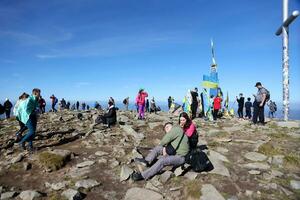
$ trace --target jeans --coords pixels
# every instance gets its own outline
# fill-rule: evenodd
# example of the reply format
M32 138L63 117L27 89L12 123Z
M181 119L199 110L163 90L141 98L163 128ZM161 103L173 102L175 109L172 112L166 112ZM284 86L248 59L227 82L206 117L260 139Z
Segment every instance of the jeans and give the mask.
M9 119L10 117L11 110L9 109L10 110L5 110L6 115L6 119Z
M251 117L251 109L249 110L246 109L246 116L244 117L248 117L246 118L251 119L252 115Z
M36 115L32 114L26 124L27 128L29 129L28 133L24 136L20 142L21 146L22 145L26 142L30 143L29 144L29 147L32 148L33 148L33 142L32 142L35 136L36 129L37 123L37 119Z
M239 118L243 118L243 107L239 107L238 110L238 112Z
M140 105L138 106L139 108L139 117L140 119L144 119L145 109L145 105Z
M144 179L148 179L160 172L165 166L172 166L176 167L181 165L184 164L185 160L185 157L183 156L177 155L173 155L171 156L163 156L153 165L148 169L141 173ZM163 147L161 146L157 146L147 155L148 156L144 159L150 164L159 156L163 154Z
M55 105L57 104L52 104L52 110L53 112L57 112L56 108L55 110Z

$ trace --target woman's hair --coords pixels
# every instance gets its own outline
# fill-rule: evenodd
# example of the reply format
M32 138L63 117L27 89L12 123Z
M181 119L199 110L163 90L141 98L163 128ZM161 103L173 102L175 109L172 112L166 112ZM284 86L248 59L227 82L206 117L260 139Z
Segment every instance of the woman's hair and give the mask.
M139 94L143 92L144 90L145 89L140 89L139 92Z
M189 127L192 123L192 121L186 112L182 112L179 116L179 125L180 123L180 118L182 117L186 119L186 125L185 123L184 127Z
M109 101L108 104L110 106L114 105L112 101Z
M24 94L23 92L21 96L19 96L19 100L22 99L30 97L29 96L29 94L28 94L24 92Z

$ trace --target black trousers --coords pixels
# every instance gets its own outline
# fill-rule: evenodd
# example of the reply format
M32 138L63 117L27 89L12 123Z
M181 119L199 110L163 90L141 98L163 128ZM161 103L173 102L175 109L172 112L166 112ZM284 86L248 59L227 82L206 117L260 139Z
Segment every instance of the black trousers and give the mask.
M213 112L213 119L216 120L217 120L217 116L218 116L219 109L214 109Z
M264 124L265 120L264 113L264 108L265 104L262 104L264 105L260 107L259 104L260 106L260 102L256 102L256 100L253 104L254 111L253 114L253 119L252 119L254 124L256 124L259 118L259 122L263 124Z
M246 109L246 116L244 117L248 117L246 118L251 119L252 115L251 114L251 109L249 110Z
M239 118L243 118L243 107L239 107L238 110L238 112Z
M194 102L191 104L192 118L192 119L196 118L196 115L198 106L198 102Z
M6 119L9 119L10 117L11 110L5 110L6 115Z

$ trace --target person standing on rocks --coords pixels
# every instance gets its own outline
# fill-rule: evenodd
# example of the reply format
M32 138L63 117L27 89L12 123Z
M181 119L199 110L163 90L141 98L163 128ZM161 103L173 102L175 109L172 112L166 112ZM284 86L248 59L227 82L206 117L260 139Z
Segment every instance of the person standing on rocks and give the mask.
M198 108L199 98L198 89L197 87L193 90L191 90L192 103L191 104L192 119L196 118L197 108Z
M157 109L154 97L151 99L150 106L150 113L154 112L156 114Z
M246 115L245 117L249 119L251 119L252 115L251 109L253 106L251 100L251 99L249 96L247 99L247 102L245 103Z
M268 104L267 104L269 108L269 118L274 118L275 114L275 113L277 110L277 106L275 102L270 100Z
M254 124L258 124L257 123L259 117L259 124L260 122L263 126L265 124L264 109L264 108L267 98L268 91L262 86L261 82L257 82L255 86L258 90L258 91L256 95L252 95L255 97L255 100L253 104L254 110L253 114L253 118L252 120Z
M170 110L172 103L172 97L170 95L168 98L168 109Z
M239 94L239 99L236 95L236 99L238 103L238 111L239 119L243 119L243 115L244 103L244 98L242 93Z
M149 101L149 99L146 99L146 112L149 112L147 113L151 112L149 106L150 108L149 104L150 106Z
M36 109L38 106L38 101L41 92L40 89L34 88L36 89L33 89L32 93L25 101L21 102L18 108L18 117L21 122L26 125L29 130L28 132L22 139L19 143L20 147L24 150L25 150L25 142L29 142L29 150L32 151L33 149L33 140L35 136L36 129L37 123L37 116Z
M164 125L165 136L162 139L159 145L152 149L145 159L143 158L135 158L135 161L147 166L152 166L141 173L135 172L130 177L135 181L143 180L147 180L157 174L166 166L172 166L177 167L185 163L185 156L189 151L189 146L187 137L179 126L174 126L170 121ZM161 156L154 164L152 163L160 156Z
M85 110L86 109L86 105L84 101L82 104L82 110Z
M56 103L57 105L58 100L54 95L53 93L51 97L50 97L52 105L51 108L52 106L52 112L57 112L56 108L55 110Z
M219 111L221 108L222 98L218 95L214 98L213 111L213 118L216 122L218 115Z
M38 102L39 104L39 106L41 113L45 113L46 102L44 98L43 99L41 95Z
M189 117L187 113L183 112L179 115L179 125L183 130L183 131L188 138L189 145L190 149L195 149L197 147L198 141L198 135L195 124L192 121Z
M20 128L18 132L17 130L16 137L16 142L19 142L21 140L23 132L26 130L27 130L27 128L23 122L22 123L18 117L18 108L21 102L25 101L29 96L28 94L24 92L20 97L19 95L19 99L16 103L13 110L13 114L16 116L16 120L18 121Z
M124 99L123 101L124 107L125 105L125 110L128 111L129 101L129 97L128 97Z
M10 102L8 98L6 98L6 100L3 105L5 109L6 119L9 119L10 117L11 109L13 106L11 102Z
M70 108L70 102L68 101L66 105L66 109L69 110Z
M76 110L80 110L79 109L80 104L78 100L76 103Z
M145 102L146 104L145 100L147 96L148 98L148 93L143 90L145 89L140 89L136 98L136 103L138 106L138 110L139 116L138 114L138 119L143 119L141 120L145 119L144 114L145 116Z

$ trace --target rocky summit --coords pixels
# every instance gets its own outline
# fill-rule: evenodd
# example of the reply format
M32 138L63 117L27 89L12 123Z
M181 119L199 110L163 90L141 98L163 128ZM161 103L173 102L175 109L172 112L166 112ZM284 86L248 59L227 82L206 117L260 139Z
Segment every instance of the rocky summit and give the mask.
M167 167L158 175L147 181L134 182L129 178L132 172L146 169L134 161L134 158L145 156L150 149L158 144L163 135L163 124L168 121L178 122L178 117L165 112L146 114L146 120L137 120L136 113L132 111L118 111L118 124L109 128L100 124L94 124L94 120L102 112L94 110L80 112L76 111L60 111L56 113L47 113L40 115L35 139L33 152L22 151L15 141L15 134L19 128L16 119L0 120L0 199L40 199L59 200L88 199L92 200L105 199L112 200L126 199L130 200L137 199L149 200L154 199L180 200L219 199L266 199L270 200L287 199L295 200L300 199L300 134L299 121L294 121L288 124L276 121L268 121L266 125L262 126L251 125L249 121L241 121L235 118L221 119L216 122L210 122L200 118L193 119L199 133L199 144L207 154L215 168L211 171L198 173L192 171L185 165L175 169ZM82 117L78 118L78 112Z

